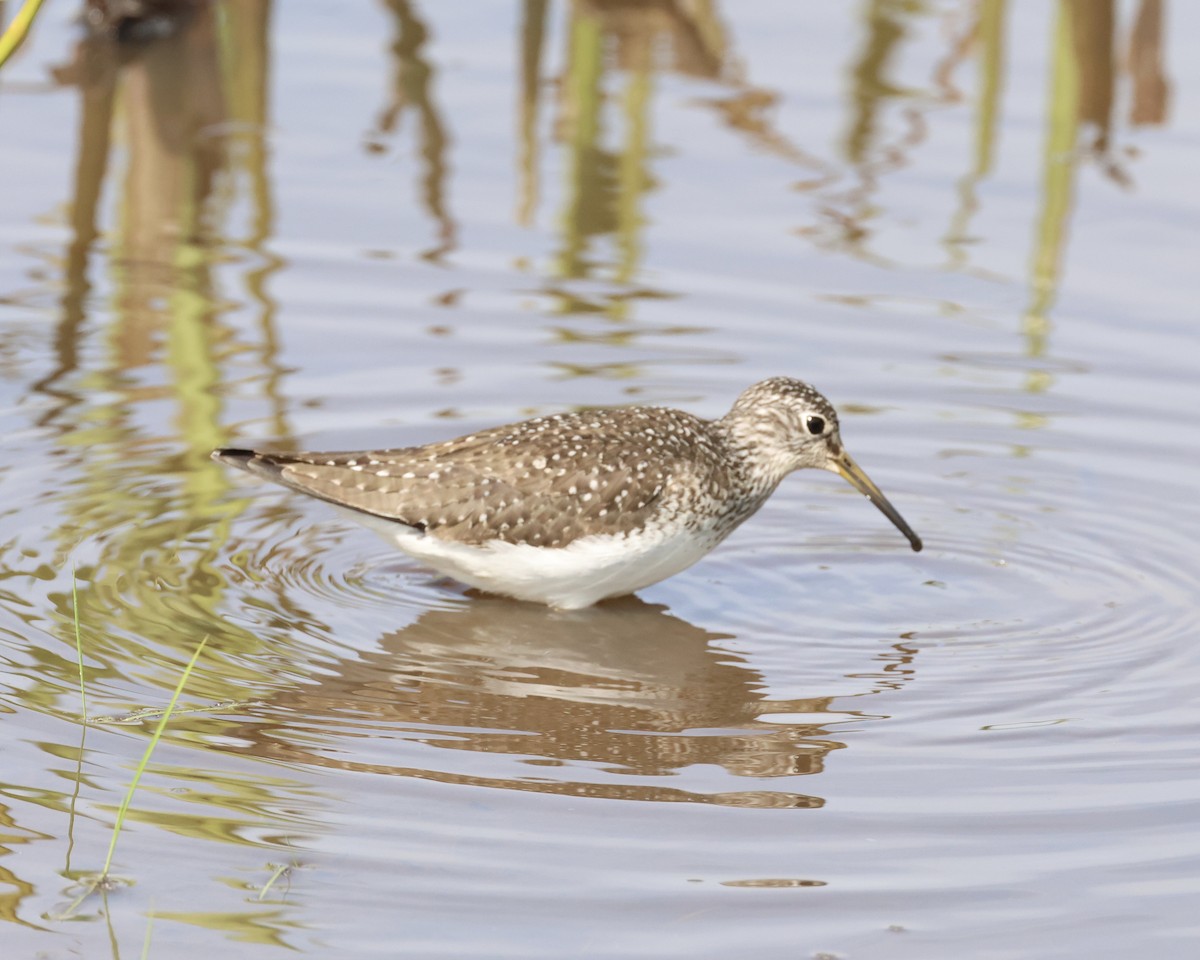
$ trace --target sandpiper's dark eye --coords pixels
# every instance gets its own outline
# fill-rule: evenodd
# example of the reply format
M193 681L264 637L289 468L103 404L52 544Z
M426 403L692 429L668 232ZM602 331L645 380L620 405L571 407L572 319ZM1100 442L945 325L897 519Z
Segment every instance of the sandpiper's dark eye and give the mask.
M806 418L806 427L810 434L816 436L821 435L825 429L825 420L821 416L811 415Z

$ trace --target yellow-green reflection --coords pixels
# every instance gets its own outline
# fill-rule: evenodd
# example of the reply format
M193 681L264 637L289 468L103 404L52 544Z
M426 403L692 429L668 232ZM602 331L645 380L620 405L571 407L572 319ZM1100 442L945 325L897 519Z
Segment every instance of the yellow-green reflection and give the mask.
M567 132L565 136L569 152L565 166L568 185L567 209L563 221L564 245L557 271L566 278L578 278L588 275L589 266L584 256L588 238L596 234L611 232L615 220L609 200L612 161L601 145L602 56L604 39L599 16L592 14L582 14L573 7L568 65L564 82Z
M891 80L889 74L907 32L907 20L924 12L919 5L903 0L869 0L864 9L863 20L864 39L859 57L851 69L851 91L853 110L844 145L845 156L850 165L861 166L874 154L880 123L879 113L887 99L906 95L904 91Z
M38 424L55 434L62 469L50 476L62 521L34 577L70 572L72 551L80 546L93 561L79 564L79 604L89 685L147 680L152 688L170 688L185 650L206 634L215 634L217 650L257 648L258 638L223 621L224 561L233 518L245 504L229 497L229 476L207 458L210 449L231 439L222 421L220 393L228 360L247 350L261 356L276 427L287 434L279 397L270 299L262 291L267 274L280 263L264 253L273 218L264 144L268 2L240 2L233 6L199 8L187 28L130 53L107 36L87 37L55 78L79 87L80 108L70 219L72 234L61 268L64 282L51 371L32 387L44 398ZM221 232L236 200L235 182L247 184L254 215L246 249L257 255L246 274L246 286L259 308L260 343L244 343L223 321L224 301L213 268L237 242ZM68 792L25 792L23 800L66 815L66 874L73 874L72 849L79 833L99 827L91 817L76 818L77 805L96 802L98 789L82 747L71 752ZM61 710L71 663L38 650L35 682L20 695L25 706ZM116 214L102 265L113 278L110 311L91 311L101 199L108 191ZM235 839L245 822L272 823L279 818L237 794L246 784L232 784L226 805L245 809L237 824L210 816L202 822L220 840ZM231 696L258 678L255 671L227 664L196 683L203 696ZM5 873L0 909L15 914L35 885ZM69 592L51 595L59 621L69 625L73 609ZM120 177L114 149L122 144Z
M259 266L250 266L243 275L244 286L256 309L258 342L251 345L261 364L262 394L271 414L266 428L272 436L285 437L291 433L283 396L283 370L276 324L277 301L266 291L269 280L285 266L284 261L270 250L268 243L275 229L275 207L269 169L270 156L267 145L271 83L269 42L272 8L271 0L252 2L223 2L217 9L225 103L236 132L225 140L224 155L228 174L212 205L216 222L228 222L240 192L236 186L243 183L253 211L248 234L239 243L232 237L227 238L258 259Z
M728 38L715 3L634 5L606 0L572 0L563 30L566 64L560 82L556 133L564 151L565 199L560 221L561 241L552 269L555 278L543 287L557 314L582 317L597 315L624 325L613 334L614 342L633 342L650 331L634 325L636 305L642 300L673 295L644 283L646 196L656 186L651 167L656 151L651 120L655 103L655 75L662 70L716 81L727 73ZM538 193L537 146L533 136L538 109L530 94L539 89L545 7L528 3L523 26L520 179L519 220L530 224ZM569 375L643 377L645 372L641 364L608 366L582 361L561 366ZM590 326L558 326L551 331L564 343L598 342L609 335ZM608 129L619 127L616 146L609 141ZM576 287L575 281L591 281L586 293ZM607 286L596 291L596 280Z
M1026 313L1024 327L1030 356L1037 357L1043 353L1049 324L1048 314L1056 296L1069 216L1077 157L1075 153L1079 124L1080 82L1073 42L1073 6L1063 0L1060 4L1052 51L1052 66L1044 161L1042 206L1031 273L1032 301Z
M949 228L946 240L952 268L961 269L967 265L968 258L965 246L970 240L968 233L970 221L980 205L976 193L981 181L989 175L993 166L1000 115L1000 99L1003 86L1005 21L1007 0L980 0L974 35L978 46L978 88L974 112L974 150L972 168L958 183L959 206Z
M154 916L156 920L181 923L224 932L234 941L246 943L290 948L286 935L304 929L304 925L289 916L288 910L260 908L239 912L189 912L165 910L156 910Z
M1108 149L1113 97L1113 49L1114 11L1109 0L1060 0L1052 48L1041 210L1031 271L1031 300L1023 324L1029 356L1038 357L1044 354L1050 326L1050 313L1056 299L1066 247L1076 174L1081 157L1080 126L1088 123L1094 132L1091 150L1100 156ZM1030 384L1032 390L1040 389L1036 383Z
M615 284L626 285L637 279L643 258L643 197L654 185L648 169L652 147L650 120L654 72L664 67L699 76L715 76L722 66L724 36L711 4L697 4L689 11L671 4L638 9L627 4L580 0L571 6L567 66L563 84L563 139L566 149L567 200L562 222L563 246L555 272L569 280L605 275ZM624 92L616 98L614 107L624 127L624 143L614 151L604 144L608 65L613 64L624 74ZM611 233L616 251L606 271L595 249L598 238ZM612 319L628 319L630 299L613 297L604 310ZM570 300L561 300L560 309L570 313Z
M263 280L278 262L252 266L246 284L259 306L263 344L240 344L222 321L223 297L214 284L213 267L233 240L222 235L220 224L235 200L229 186L240 172L255 211L247 247L260 255L273 218L262 133L265 125L268 3L260 1L200 8L181 30L131 53L105 36L90 37L78 44L73 61L56 72L59 81L77 84L82 98L71 222L74 234L63 267L66 280L62 314L55 338L57 365L34 389L53 399L41 422L55 431L73 469L60 497L64 518L57 567L76 544L102 544L99 562L80 569L80 613L89 641L92 681L113 671L94 664L131 643L192 643L219 623L223 579L218 558L228 539L231 519L244 504L229 500L229 475L207 457L212 447L228 442L219 396L227 360L247 348L259 351L270 379L267 385L276 424L287 433L278 397L270 302L262 293ZM96 330L85 327L89 264L97 235L98 202L112 166L112 145L118 137L126 145L108 257L114 288L111 320ZM166 433L147 422L163 404L175 409ZM228 628L217 630L226 642L254 643L253 639ZM31 690L29 699L51 704L56 692ZM64 599L58 598L60 616L70 615Z
M34 892L34 885L20 878L4 867L0 865L0 921L22 923L18 913L21 900ZM0 857L10 854L12 845L28 843L31 839L49 839L44 836L32 835L30 831L18 825L11 813L11 808L0 802Z
M323 824L294 811L303 800L319 810L320 798L297 781L256 770L252 778L235 776L223 771L156 764L152 761L148 771L153 781L165 781L171 785L168 792L148 781L141 789L148 794L159 794L159 800L136 800L128 815L129 821L152 824L176 835L240 846L284 845L289 840L300 841L323 830ZM175 726L185 728L189 737L196 738L206 729L216 735L231 728L231 720L213 719L204 724L191 718ZM151 805L169 802L174 810L148 809ZM194 810L178 810L180 805L195 806ZM268 836L262 829L269 824Z
M538 178L539 156L538 126L543 48L549 0L523 0L521 30L519 118L519 181L516 219L524 227L532 224L539 197Z

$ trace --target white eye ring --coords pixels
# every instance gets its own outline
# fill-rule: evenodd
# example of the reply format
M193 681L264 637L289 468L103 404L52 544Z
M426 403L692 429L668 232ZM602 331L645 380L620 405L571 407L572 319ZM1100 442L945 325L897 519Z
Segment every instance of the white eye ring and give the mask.
M806 428L811 435L818 436L824 432L826 427L826 422L824 418L817 415L807 415L805 422Z

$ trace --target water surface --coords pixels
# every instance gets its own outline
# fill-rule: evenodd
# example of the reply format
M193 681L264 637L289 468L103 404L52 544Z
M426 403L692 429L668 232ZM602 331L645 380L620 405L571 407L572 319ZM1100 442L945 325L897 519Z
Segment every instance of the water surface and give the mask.
M7 957L138 956L150 922L150 956L626 957L1191 958L1200 932L1200 764L1197 753L1200 336L1196 324L1200 68L1190 50L1200 14L1168 0L819 5L707 3L319 4L242 0L204 5L180 31L129 46L82 36L69 4L47 4L30 43L0 74L0 489L0 941ZM416 444L571 406L661 402L717 417L748 383L778 373L811 380L840 407L845 442L927 543L917 555L878 513L832 475L796 475L712 557L636 597L569 614L477 595L432 574L328 510L210 462L216 445L334 448ZM120 885L63 914L105 857L112 823L155 718L193 650L210 639L137 793L113 863ZM75 570L89 717L84 727L72 622Z

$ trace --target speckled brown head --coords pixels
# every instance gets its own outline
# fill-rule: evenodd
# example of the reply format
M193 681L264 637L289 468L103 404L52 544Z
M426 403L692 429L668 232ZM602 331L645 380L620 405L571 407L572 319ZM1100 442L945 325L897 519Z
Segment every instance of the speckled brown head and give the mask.
M738 397L729 413L718 422L742 461L751 465L753 474L772 489L788 474L798 469L817 468L837 473L868 498L908 539L914 551L922 550L922 541L845 449L841 440L837 413L831 403L808 383L785 377L774 377L751 386Z

